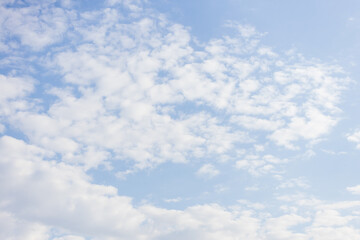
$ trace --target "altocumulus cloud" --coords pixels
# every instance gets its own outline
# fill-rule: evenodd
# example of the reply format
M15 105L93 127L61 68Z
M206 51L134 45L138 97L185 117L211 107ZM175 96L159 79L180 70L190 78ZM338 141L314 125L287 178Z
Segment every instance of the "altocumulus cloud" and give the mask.
M8 1L0 4L0 49L2 53L0 83L0 131L2 135L0 142L0 239L72 240L153 239L318 239L360 239L358 220L360 203L356 201L330 203L309 195L282 195L277 198L283 211L279 214L240 203L229 206L213 203L194 204L179 210L163 208L150 203L134 204L131 196L123 196L115 186L97 184L88 173L104 167L108 174L124 177L169 163L188 164L204 162L196 173L209 179L219 175L218 164L227 164L241 174L245 172L254 177L269 175L282 181L283 167L289 159L258 151L266 151L268 146L294 151L303 149L326 136L339 120L341 94L348 80L340 67L305 58L296 53L275 53L270 47L261 45L261 34L252 26L230 22L226 25L233 29L233 34L197 44L187 27L173 22L151 8L144 1L107 1L101 9L81 10L72 1ZM282 182L281 189L295 186L308 187L306 179L299 178ZM358 143L357 132L347 138ZM349 192L358 193L358 187L349 187ZM244 151L243 144L256 146ZM127 169L118 168L123 162Z

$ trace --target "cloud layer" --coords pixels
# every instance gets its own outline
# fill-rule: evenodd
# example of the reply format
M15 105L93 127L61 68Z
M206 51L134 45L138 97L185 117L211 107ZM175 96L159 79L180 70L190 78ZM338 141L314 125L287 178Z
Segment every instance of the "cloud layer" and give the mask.
M277 152L290 152L290 157L307 150L327 136L339 120L341 95L349 81L341 67L307 59L295 51L276 52L261 43L262 35L254 27L229 21L227 25L234 33L204 42L199 42L193 37L189 28L171 21L165 16L148 7L147 1L118 1L110 0L98 9L82 10L78 3L67 1L3 1L0 5L0 50L4 57L1 61L0 88L0 219L0 239L72 240L153 239L230 239L359 239L359 202L353 201L330 203L305 194L276 195L277 205L256 203L246 200L230 206L212 202L195 204L176 210L146 202L136 203L115 186L97 183L91 176L90 171L102 171L123 181L131 174L141 173L169 163L196 166L193 171L200 181L208 182L226 176L221 169L231 168L239 174L247 173L250 178L260 178L268 175L281 182L277 189L310 188L305 177L285 179L284 166L291 161L287 156L277 156ZM348 135L348 140L359 143L359 133ZM346 188L357 195L358 186ZM175 198L166 202L178 202L183 198ZM258 190L257 186L247 189Z

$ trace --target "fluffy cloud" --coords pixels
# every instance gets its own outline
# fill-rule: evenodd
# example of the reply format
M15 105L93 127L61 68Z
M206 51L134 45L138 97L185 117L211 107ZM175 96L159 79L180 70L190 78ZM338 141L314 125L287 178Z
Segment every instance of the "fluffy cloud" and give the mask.
M31 4L30 6L17 8L6 7L0 6L0 21L1 25L0 32L0 39L2 40L3 46L1 50L9 51L14 48L18 48L19 44L30 47L35 50L40 50L49 45L60 41L68 28L70 16L67 12L60 8L55 8L50 5L51 1L45 4L37 3L39 4Z
M108 233L116 233L122 236L130 234L139 226L144 219L143 215L133 208L130 198L126 197L117 196L117 189L110 186L102 186L89 183L90 179L78 168L69 166L65 164L52 161L45 161L41 158L51 158L48 152L32 145L28 145L22 141L9 137L3 137L0 142L1 162L1 202L2 208L5 208L22 219L28 219L34 222L40 222L64 228L74 232L87 232L92 235L106 237ZM117 222L122 224L109 226L109 222Z
M0 211L0 229L2 230L0 234L1 239L9 240L11 239L18 240L22 239L37 240L48 240L50 236L49 233L49 227L38 223L26 221L27 220L19 219L15 218L13 214L5 211Z
M2 86L0 90L0 105L1 109L0 112L1 116L8 116L20 110L24 110L30 107L31 105L30 101L27 101L23 98L25 97L34 90L35 81L29 77L20 77L6 76L0 74L0 85Z
M51 226L74 233L79 233L84 236L91 236L95 239L153 239L177 239L181 236L199 236L199 239L215 239L219 237L226 239L233 239L234 234L256 240L258 221L245 211L235 214L217 205L210 205L194 206L182 211L167 210L154 207L150 205L144 205L137 209L132 206L130 198L119 196L115 187L92 184L90 179L78 168L42 158L51 158L52 154L45 150L25 143L10 137L2 137L0 141L1 165L1 208L13 213L4 212L0 215L3 220L1 224L9 231L2 233L5 240L11 236L20 239L22 235L29 239L48 239L50 232ZM16 223L18 218L26 219L31 222L26 225ZM55 239L83 239L77 236L55 237ZM16 232L20 237L15 237L15 229L22 229Z
M315 140L328 133L336 123L337 105L345 78L337 77L341 71L338 67L315 63L293 56L289 59L274 53L267 47L259 44L260 34L252 27L239 25L234 22L227 24L237 32L234 37L227 36L196 46L188 30L183 26L171 22L161 15L140 12L142 2L108 1L109 5L126 4L131 21L124 21L122 14L114 8L74 13L64 9L57 9L54 4L32 5L22 8L3 8L11 18L21 22L9 21L12 25L3 32L19 37L21 44L31 46L35 51L61 40L72 43L41 57L40 65L62 81L56 86L47 85L44 97L54 99L49 105L16 112L6 119L7 123L23 132L32 143L58 153L63 161L82 166L86 169L96 168L100 165L109 165L113 159L129 159L133 161L133 170L152 167L167 161L183 163L195 158L232 156L240 144L253 141L260 132L265 132L267 139L279 145L294 149L299 147L295 144L300 140ZM69 18L72 25L71 34L66 34ZM28 90L29 86L23 90L17 89L21 95ZM28 14L20 17L22 10ZM40 15L36 12L45 7ZM41 107L45 111L37 111ZM37 30L41 24L41 31Z
M78 167L71 166L51 160L53 156L51 152L10 137L2 137L0 141L0 152L2 157L0 161L1 176L0 205L1 210L0 219L1 227L7 230L1 232L2 239L28 239L79 240L89 236L93 239L179 239L195 237L199 239L236 239L240 237L248 239L325 239L328 231L334 234L331 239L341 239L339 235L344 234L351 239L357 239L360 234L352 222L360 216L346 214L346 210L360 207L359 202L347 202L332 204L327 204L318 200L312 200L306 196L290 196L281 198L288 201L288 209L297 209L298 213L287 213L276 216L266 212L264 205L247 201L239 201L240 205L225 208L217 204L207 204L191 206L183 210L169 210L148 204L135 207L130 198L119 195L116 188L108 186L91 183L91 179ZM291 228L306 224L303 230L295 231Z
M254 27L231 22L227 23L236 33L202 43L196 43L186 27L172 22L160 14L144 10L144 1L108 0L104 9L83 11L76 9L59 8L59 2L35 1L5 1L0 6L0 49L6 56L1 62L4 70L0 76L0 131L3 135L0 140L0 226L2 239L104 240L133 239L200 239L324 239L326 232L333 233L327 239L340 239L341 234L349 239L359 239L359 233L354 226L355 215L347 214L340 206L325 206L320 200L284 195L277 200L285 202L281 213L273 214L263 205L249 203L226 207L216 204L191 205L181 210L169 210L149 204L133 204L131 197L125 196L116 187L97 184L88 176L89 172L102 166L111 174L121 176L169 162L177 163L204 162L196 174L209 178L219 175L219 170L205 159L225 159L223 163L244 170L257 177L282 173L282 166L289 161L266 151L269 145L295 149L301 149L301 141L313 141L325 136L338 121L340 94L348 80L339 67L310 61L293 54L288 56L277 53L260 43L261 34ZM282 183L278 188L307 187L302 179L291 179ZM9 136L14 129L20 133L17 138ZM75 2L61 1L62 6L68 7ZM348 137L350 141L359 142L355 134ZM253 144L256 153L244 149ZM349 191L357 193L357 187L349 187ZM24 65L11 70L18 62ZM222 185L216 185L219 193ZM51 51L42 51L51 46Z
M270 238L271 239L290 239L288 238L300 240L307 239L307 238L306 234L302 233L293 233L292 231L288 230L288 228L304 223L308 222L310 219L305 218L297 215L292 214L290 215L284 215L280 217L276 218L272 218L268 219L266 224L267 234Z

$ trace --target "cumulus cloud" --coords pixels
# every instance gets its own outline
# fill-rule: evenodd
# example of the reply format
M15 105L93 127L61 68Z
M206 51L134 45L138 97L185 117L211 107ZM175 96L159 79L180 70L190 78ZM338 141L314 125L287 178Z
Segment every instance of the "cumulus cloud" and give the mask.
M38 4L30 4L30 6L18 8L6 7L0 7L0 21L1 25L0 32L0 38L6 49L2 49L9 51L17 44L14 42L14 37L18 40L21 45L28 46L35 50L40 50L47 46L62 40L69 25L70 14L62 9L53 7L51 1L47 2L49 3L43 4L39 1Z
M244 170L257 177L269 174L281 174L288 159L266 151L269 145L297 150L301 148L300 141L314 141L327 135L338 121L340 94L348 80L339 67L306 60L293 54L283 55L260 43L261 34L252 26L229 22L235 33L197 44L187 27L171 22L163 15L144 10L147 1L109 0L104 8L92 10L66 9L76 2L60 1L26 1L26 5L15 1L3 1L0 7L0 49L5 55L4 66L14 66L20 62L25 65L12 71L4 70L0 76L0 156L0 217L1 239L103 240L124 239L200 239L322 239L325 231L333 233L330 237L343 235L350 239L359 239L359 231L352 225L355 217L334 206L320 207L319 200L298 198L299 196L280 196L277 200L286 202L282 209L292 211L278 214L267 212L265 204L240 201L229 207L208 203L188 206L180 210L171 210L148 204L134 204L130 196L125 196L116 187L98 184L88 174L103 166L108 173L120 176L156 167L167 162L176 163L205 162L195 174L207 178L214 178L220 171L205 159L225 159L222 163ZM279 188L306 187L306 182L302 178L283 182ZM226 188L219 184L214 187L217 194L222 194ZM260 189L256 184L244 190L256 192ZM256 153L243 149L253 143ZM347 136L349 140L358 143L356 134ZM174 204L184 198L165 199ZM348 188L350 192L357 192L357 186ZM293 228L309 224L301 231ZM21 134L11 134L14 129Z
M1 106L0 112L1 116L10 116L16 112L27 109L31 107L31 101L23 99L28 95L34 90L35 81L29 77L20 77L8 76L0 74L0 85L2 86L0 90L0 108Z
M44 240L48 240L50 236L49 231L50 228L45 225L38 223L33 222L22 219L17 219L13 214L9 212L1 211L0 214L0 227L2 230L0 234L1 239L13 239L17 240L24 239L36 240L34 239Z
M307 238L306 234L302 233L295 233L290 230L288 230L288 228L304 223L308 222L310 219L305 218L301 216L293 214L289 214L291 215L284 215L280 217L276 218L272 218L268 219L266 224L267 234L270 238L277 239L299 239L297 240L307 239Z
M346 214L342 211L360 207L359 202L347 202L332 204L327 204L318 200L312 200L305 196L294 196L298 201L293 201L291 196L282 198L288 201L288 208L304 209L297 214L291 213L275 216L265 212L266 205L247 201L239 201L239 205L226 208L216 204L207 204L191 206L183 210L169 210L148 204L135 207L130 198L119 195L117 189L113 187L91 183L91 179L78 167L71 166L51 160L53 156L51 152L16 139L11 137L2 137L0 141L1 189L0 187L1 204L0 225L7 230L0 233L4 239L49 239L51 234L58 232L52 239L71 240L86 239L85 236L90 236L94 239L179 239L195 237L199 239L235 239L239 237L249 239L286 239L290 238L299 239L322 239L327 235L325 231L332 232L337 236L344 234L351 239L359 238L359 231L354 228L352 223L358 216ZM304 230L294 231L292 227L307 224ZM255 211L260 209L262 214Z
M54 51L41 58L42 67L56 75L61 81L57 86L48 85L45 94L54 100L40 112L33 109L14 113L6 122L24 133L31 142L60 154L62 160L89 169L108 164L114 159L129 159L133 161L133 169L151 168L167 161L183 163L195 158L234 156L235 148L243 143L254 141L259 132L264 132L269 140L286 148L297 149L298 140L315 140L327 134L336 123L337 104L345 77L338 77L342 70L335 66L315 63L301 59L294 60L274 53L269 48L259 44L260 33L250 26L243 26L233 22L229 23L237 32L234 37L228 36L212 40L197 47L187 27L168 21L163 15L139 13L128 17L132 20L125 22L117 8L108 8L103 11L96 10L74 13L58 8L53 4L41 5L32 5L22 8L4 8L10 18L18 19L4 33L19 37L21 44L30 46L37 50L66 38L72 45L63 45L60 51ZM108 5L121 4L128 6L129 13L138 11L131 6L141 6L141 1L109 1ZM72 34L67 34L68 24L71 17ZM18 17L25 10L29 15ZM22 90L16 89L21 92L28 91L28 86ZM35 11L44 8L40 15ZM219 118L224 113L226 121ZM49 16L55 20L48 21ZM36 30L41 25L41 31Z
M131 199L126 197L117 196L117 189L110 186L103 186L89 183L89 177L82 172L81 169L53 161L44 161L43 158L51 158L51 154L40 148L27 144L22 141L9 137L2 137L0 142L1 162L1 192L2 206L9 210L18 217L25 219L30 219L35 222L43 222L49 225L54 224L74 232L87 232L92 235L106 236L108 232L117 232L120 236L130 234L144 220L143 215L133 208L131 203ZM122 222L117 226L109 226L109 221Z

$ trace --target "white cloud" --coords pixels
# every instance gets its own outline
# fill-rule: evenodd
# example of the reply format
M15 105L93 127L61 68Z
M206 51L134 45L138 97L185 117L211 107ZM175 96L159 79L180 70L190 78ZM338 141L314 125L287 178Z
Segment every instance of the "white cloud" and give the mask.
M254 203L244 199L240 200L237 201L237 202L242 205L245 205L246 207L247 208L259 210L261 210L265 209L266 206L264 204L258 203Z
M26 221L22 219L18 219L14 217L12 213L0 211L0 238L6 240L19 240L23 239L36 240L49 240L49 227L38 223Z
M25 239L82 240L88 237L94 240L146 239L207 239L322 239L326 231L335 233L330 237L342 235L354 240L360 234L351 224L355 218L342 212L348 206L359 206L353 202L337 206L320 206L319 200L298 195L279 196L277 200L284 201L284 209L291 209L291 213L275 215L268 213L265 204L239 201L240 206L225 207L217 204L192 205L182 210L170 210L150 205L136 205L113 186L95 184L86 172L102 165L122 176L167 162L182 163L207 159L220 159L257 177L268 174L278 178L287 159L274 157L266 151L272 143L259 141L262 132L265 140L284 147L296 149L300 140L315 141L329 133L338 120L338 104L342 87L347 81L339 67L311 62L294 55L284 56L259 43L260 34L252 26L228 23L238 31L236 36L226 36L203 43L195 44L188 28L171 22L162 15L142 10L146 1L108 0L108 8L85 12L55 7L54 2L32 1L27 5L0 9L0 50L13 54L1 63L8 64L26 63L20 69L0 76L1 131L6 134L8 126L24 134L25 141L4 135L0 140L0 228L7 230L0 233L2 239ZM205 162L196 173L208 179L217 176L220 171L212 164ZM306 187L306 182L301 179L291 179L281 183L280 188ZM253 144L257 154L243 153L245 143ZM118 170L113 161L125 161L129 168ZM220 184L214 186L216 194L223 194L227 188ZM46 80L30 78L38 72L44 73ZM259 191L259 184L244 188L248 191ZM60 44L43 54L41 50L54 44ZM359 142L355 134L348 136L349 141ZM348 188L349 192L358 193L358 186ZM164 201L176 203L183 198L173 198ZM308 224L302 232L292 228ZM115 8L116 4L123 4L128 10ZM64 6L69 7L70 1L61 1ZM36 83L42 86L35 90ZM300 208L307 208L305 214Z
M266 55L272 57L276 57L277 55L277 54L273 52L271 48L267 47L262 47L258 49L258 53L261 55Z
M254 147L256 152L263 152L265 150L265 146L263 145L255 145Z
M231 121L238 124L243 126L248 129L260 130L273 131L277 129L283 125L284 123L280 120L275 120L275 121L264 119L257 118L249 116L235 116L231 118Z
M59 237L54 239L82 239L81 235L91 236L95 239L147 239L155 239L165 236L169 239L176 239L177 234L188 236L198 236L202 239L216 239L216 237L225 237L222 239L231 239L233 234L251 239L256 239L258 221L246 212L236 215L217 205L211 205L193 206L183 211L167 210L146 205L136 209L132 206L130 198L118 196L114 187L93 184L89 183L90 179L77 168L68 166L64 164L40 160L47 153L39 148L27 144L22 141L7 137L3 137L0 141L1 163L1 208L11 210L15 216L44 224L33 224L23 230L23 235L29 239L47 239L51 226L71 232L81 234L80 236L71 236ZM16 236L12 229L13 227L18 229L22 225L14 225L10 228L11 221L7 220L5 223L10 233L2 233L5 237ZM1 214L7 218L14 218L7 214Z
M295 233L288 229L290 228L297 225L309 222L310 220L309 218L305 218L301 216L292 214L293 215L284 215L280 217L268 219L266 224L267 234L270 238L271 239L291 239L304 240L309 238L303 233Z
M91 184L89 178L78 168L69 166L65 164L41 160L49 154L41 149L10 137L2 137L0 141L1 164L1 209L6 209L13 213L0 215L9 218L19 218L40 223L29 225L29 230L22 230L27 239L47 239L51 226L71 232L94 237L94 239L112 239L116 237L122 239L143 239L153 239L157 236L169 236L168 240L174 238L177 233L198 235L203 239L221 237L230 238L233 231L240 236L247 236L251 239L255 239L257 225L257 221L248 214L236 215L217 205L194 206L182 211L166 210L147 205L136 209L132 206L130 198L117 195L117 191L114 187L101 185ZM1 233L14 237L15 233L10 228L11 221L7 220L9 233ZM66 236L57 239L81 239L81 236ZM22 225L15 225L18 229Z
M347 190L348 191L352 193L353 194L360 194L360 185L355 185L357 186L348 187L346 188Z
M187 208L184 212L176 211L169 212L164 210L161 214L157 209L152 209L153 219L162 220L157 222L167 223L166 225L160 226L163 230L162 233L168 231L168 233L154 239L169 239L176 240L194 238L202 240L209 239L234 239L234 235L238 238L253 239L259 239L260 236L257 232L259 225L259 221L251 215L251 212L243 211L236 214L229 211L216 204L210 205L200 205Z
M63 240L76 240L85 239L85 235L97 240L128 239L171 239L196 238L201 240L214 239L235 239L234 236L251 240L266 239L324 239L327 231L335 234L332 239L339 239L340 233L352 240L359 236L359 232L353 225L358 216L344 214L342 211L360 206L358 202L348 202L329 204L303 195L291 196L286 197L288 208L305 208L304 211L276 216L267 213L267 206L260 203L254 203L247 200L239 200L240 205L229 208L225 208L217 204L208 204L191 206L183 210L169 210L149 205L133 206L130 198L118 195L117 191L114 187L90 183L91 179L84 174L80 168L42 159L51 157L51 153L13 138L5 136L0 139L0 152L2 157L0 161L1 176L0 197L0 226L6 230L0 233L3 239L49 239L50 233L59 233L52 239ZM296 230L292 229L299 226L304 226Z
M165 202L170 203L175 203L179 202L183 200L183 199L179 197L177 198L164 199Z
M57 238L51 239L54 240L85 240L85 238L79 236L75 236L69 235L67 236L65 236Z
M287 159L280 159L274 156L270 155L258 156L260 155L247 155L242 159L237 161L235 165L236 168L241 169L247 170L251 175L255 176L259 176L270 173L277 174L283 172L279 169L275 168L280 166L288 161Z
M341 217L339 212L335 210L325 210L321 211L318 211L316 214L313 225L317 227L320 226L342 226L347 225L349 221L353 219L354 218L350 216L344 217L342 215Z
M43 66L55 71L63 81L62 87L49 87L47 93L56 99L44 112L30 110L12 115L8 122L25 133L31 142L60 154L62 159L69 163L82 164L86 169L98 167L108 159L133 159L135 170L151 167L167 161L184 163L192 159L206 156L222 158L232 155L237 145L254 140L254 130L265 131L269 139L280 145L290 148L296 148L296 142L301 139L314 140L328 133L337 121L333 114L340 90L338 83L341 79L333 78L333 74L339 71L336 67L304 62L300 59L294 64L279 55L284 65L278 66L278 60L272 60L265 56L270 54L270 48L258 45L259 35L253 27L235 24L243 37L225 37L209 41L195 51L188 28L172 23L162 16L146 15L130 16L131 22L124 23L118 11L109 8L105 11L81 12L72 18L73 34L68 36L74 42L75 48L65 48L51 53L41 63L48 62ZM49 4L43 16L32 16L31 20L36 27L44 16L61 15L58 20L65 32L68 15ZM57 37L49 37L49 41L36 47L40 48L57 41ZM114 1L108 4L138 4L140 2ZM259 71L269 76L275 75L274 79L257 77ZM186 112L187 105L192 105L195 112ZM218 119L223 112L230 121ZM252 58L244 58L244 53L251 54ZM274 64L277 70L271 74ZM90 160L89 155L97 156ZM45 33L50 36L45 27ZM168 109L177 109L172 112Z
M360 131L355 131L354 133L350 134L347 135L347 140L353 142L357 144L356 147L356 148L360 149Z
M32 105L30 101L26 101L24 98L31 93L34 89L35 81L29 77L16 77L1 75L0 73L0 86L1 84L0 93L0 114L3 116L8 116L19 110L24 110L28 108Z
M1 86L0 93L0 101L4 101L10 99L14 99L25 96L32 91L33 91L34 87L34 80L33 80L29 78L25 78L9 77L2 75L0 75L0 83L2 87Z
M338 240L346 238L346 239L353 240L359 239L360 235L358 230L351 227L349 227L343 226L345 227L333 228L325 227L313 228L309 234L309 238L316 240Z
M240 33L242 37L247 38L253 37L254 36L259 35L259 34L254 27L250 25L246 25L240 24L236 22L232 21L228 21L225 25L225 26L230 27L235 29Z
M305 188L309 188L310 186L307 180L303 177L298 177L300 178L294 178L288 179L281 183L278 187L279 188L292 188L296 187Z
M40 50L49 45L61 41L68 27L68 23L69 17L67 12L60 8L48 7L40 4L38 5L30 5L29 7L13 8L0 8L0 21L1 25L0 32L0 39L4 39L8 42L7 45L11 47L11 37L18 37L22 45L28 46L36 50Z
M144 2L148 2L145 0L108 0L106 1L107 5L111 6L115 6L116 5L121 4L126 7L130 10L134 12L141 11L142 9L142 3Z
M212 178L216 176L220 173L219 170L215 168L216 167L211 164L204 164L196 173L198 176L206 178Z
M55 224L58 227L67 229L76 232L88 233L95 236L106 235L107 233L114 232L120 235L128 234L133 235L135 230L144 219L143 215L132 207L130 198L126 197L117 196L117 189L110 186L97 185L89 183L89 177L84 174L79 168L69 166L65 164L52 161L44 161L41 159L47 155L46 151L10 137L2 137L0 141L1 163L1 188L0 193L2 201L2 208L9 210L18 217L30 220L36 222L42 222L49 225ZM116 225L109 225L109 222L117 222L122 224Z
M257 186L248 186L250 187L246 187L245 190L248 191L258 191L261 189Z

